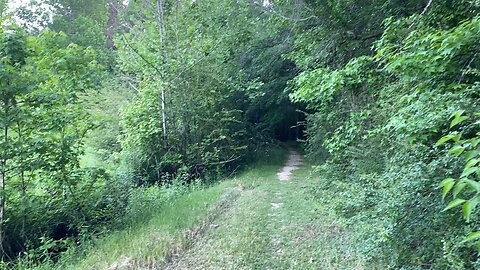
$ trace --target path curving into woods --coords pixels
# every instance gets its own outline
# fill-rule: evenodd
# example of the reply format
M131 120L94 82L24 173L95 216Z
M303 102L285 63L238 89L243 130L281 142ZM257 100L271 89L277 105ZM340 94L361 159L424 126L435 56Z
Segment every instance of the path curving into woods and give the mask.
M291 175L294 170L298 169L303 162L303 159L300 153L299 153L291 147L287 147L287 148L289 152L288 159L286 163L277 174L278 177L280 181L287 181L289 180Z

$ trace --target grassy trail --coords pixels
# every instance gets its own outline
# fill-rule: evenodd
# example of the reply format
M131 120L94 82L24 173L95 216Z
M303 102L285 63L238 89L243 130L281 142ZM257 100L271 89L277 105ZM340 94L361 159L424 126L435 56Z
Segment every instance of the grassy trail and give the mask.
M237 179L238 183L244 186L240 196L230 208L211 225L209 230L187 251L167 266L166 269L375 269L375 267L366 265L357 258L351 249L347 232L336 224L328 214L328 210L314 203L309 197L308 164L302 164L292 175L288 181L280 181L276 174L279 170L280 166L274 166L253 172Z
M237 177L205 189L200 189L184 195L159 209L157 214L148 222L114 233L96 242L83 258L69 259L55 267L48 266L34 269L104 269L113 270L156 269L182 270L195 269L323 269L383 269L365 263L356 256L352 243L346 230L337 224L335 216L328 206L320 204L311 198L310 192L315 180L308 177L311 168L307 162L301 163L301 157L290 149L289 163L284 150L275 150L265 154L266 158L259 164L253 166ZM291 172L287 179L282 178L282 172ZM286 167L293 165L294 169Z

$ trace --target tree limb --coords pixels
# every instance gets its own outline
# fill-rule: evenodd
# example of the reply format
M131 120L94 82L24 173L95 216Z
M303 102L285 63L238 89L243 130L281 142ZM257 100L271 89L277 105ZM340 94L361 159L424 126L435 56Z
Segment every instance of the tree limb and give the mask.
M428 9L431 5L433 1L434 0L429 0L429 1L425 7L420 15L424 15L427 11Z

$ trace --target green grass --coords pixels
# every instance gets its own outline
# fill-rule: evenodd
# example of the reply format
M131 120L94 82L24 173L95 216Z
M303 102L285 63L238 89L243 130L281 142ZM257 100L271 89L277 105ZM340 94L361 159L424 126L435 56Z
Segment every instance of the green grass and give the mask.
M156 216L145 225L115 233L106 238L98 244L98 248L92 252L83 261L68 269L104 269L116 263L122 264L127 262L136 267L149 267L161 264L167 256L170 249L178 245L184 241L183 231L193 226L202 216L206 215L209 207L218 200L221 194L225 192L225 185L221 185L202 191L197 191L182 196L166 207L159 209L158 215Z
M279 168L266 170L249 178L238 178L246 183L250 183L253 188L244 190L241 196L230 209L215 222L215 229L208 230L204 237L178 260L166 269L326 269L385 269L382 267L370 264L361 259L355 252L356 243L352 243L347 230L339 225L327 205L320 205L310 198L310 188L314 181L309 179L310 166L306 164L296 171L290 181L280 182L275 174Z
M211 213L219 210L218 205L226 195L242 189L250 189L257 185L258 180L277 170L285 158L286 152L282 149L275 149L262 154L264 158L254 166L250 166L239 176L221 182L210 187L189 192L174 199L158 208L158 212L153 214L153 218L149 219L145 222L131 222L132 226L128 225L125 229L111 233L84 246L82 251L74 251L70 254L65 254L57 264L44 264L33 268L27 264L23 265L19 264L18 269L110 269L115 269L115 266L127 266L131 269L149 269L163 265L175 252L189 245L190 238L189 233L199 229ZM151 209L144 209L144 216L152 216ZM141 217L142 213L137 213L134 215ZM79 257L79 253L84 254Z
M384 269L362 260L355 252L355 243L351 242L348 231L337 224L336 219L327 205L321 205L310 198L310 189L314 181L308 178L310 167L307 163L295 171L291 180L282 182L277 179L276 173L286 159L286 150L276 150L267 153L263 161L249 168L239 175L208 188L187 193L173 200L159 209L157 214L147 222L111 234L99 240L78 260L73 260L73 256L65 256L63 261L55 266L44 267L40 269L159 269L165 266L169 269L346 269ZM237 194L226 199L225 194Z

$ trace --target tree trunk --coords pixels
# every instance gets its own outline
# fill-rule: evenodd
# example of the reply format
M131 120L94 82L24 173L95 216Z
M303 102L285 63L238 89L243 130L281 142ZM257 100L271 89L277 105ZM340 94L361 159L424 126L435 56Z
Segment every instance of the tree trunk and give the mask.
M164 41L166 38L166 31L164 19L164 0L157 0L157 19L158 27L160 38L160 43L162 47L164 42Z
M0 252L1 254L0 261L4 261L4 255L5 255L3 242L4 236L3 226L4 218L4 213L5 199L4 195L5 191L5 172L2 167L2 171L0 173L0 193L1 191L0 198Z
M1 254L0 261L3 261L5 256L4 239L4 228L3 224L5 219L5 204L6 198L5 193L6 173L6 169L7 157L2 157L2 160L0 160L0 252ZM8 125L5 125L3 132L5 145L6 144L8 143Z
M163 135L164 145L166 149L167 143L167 129L166 122L166 118L165 95L165 91L163 87L161 87L161 99L162 117L162 121Z
M106 43L105 47L108 49L112 49L112 50L116 49L114 42L114 31L117 25L118 6L116 2L116 0L108 0L107 7L108 5L108 19L105 31L106 39Z
M164 46L164 42L166 38L166 31L164 19L164 0L157 0L157 20L160 42L160 46L162 47ZM163 142L165 149L167 146L167 135L166 114L166 110L165 91L164 87L161 87L161 102L162 120L163 138Z
M25 176L25 172L23 166L19 166L20 174L21 185L22 205L22 222L21 233L21 237L25 244L26 239L26 235L25 231L27 215L26 208L26 193ZM24 144L23 139L23 134L21 126L21 124L18 120L17 123L18 130L17 131L21 146L22 145Z
M25 244L26 238L26 232L25 232L27 216L26 207L27 209L26 202L26 193L25 178L25 174L22 168L21 171L20 176L21 180L21 184L22 200L22 219L21 236Z

